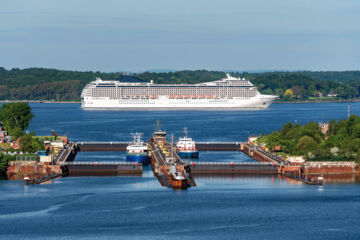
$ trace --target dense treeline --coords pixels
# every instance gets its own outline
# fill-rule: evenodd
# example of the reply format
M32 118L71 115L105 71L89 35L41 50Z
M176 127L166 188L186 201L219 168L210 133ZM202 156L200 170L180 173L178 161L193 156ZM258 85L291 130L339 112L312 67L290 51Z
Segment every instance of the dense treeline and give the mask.
M348 99L360 97L360 76L357 81L348 82L344 82L332 80L327 80L315 79L300 73L264 73L262 74L258 74L254 76L249 76L249 78L259 89L263 94L274 94L280 96L284 100L306 100L312 97L324 97L330 95L335 96L340 99Z
M68 71L39 68L17 69L17 68L9 70L0 67L0 100L44 100L67 101L79 101L81 91L86 84L96 78L119 80L125 76L120 72L115 73ZM259 89L264 94L276 94L283 100L291 101L296 100L310 100L317 97L330 95L340 100L356 98L360 97L360 71L328 72L313 72L306 71L302 72L279 72L259 73L235 72L231 75L245 77L252 81ZM144 81L154 80L155 83L195 83L213 81L225 77L225 73L220 71L210 71L202 70L190 71L185 71L169 72L163 73L147 72L130 75Z
M48 83L38 84L27 86L20 87L16 88L9 88L6 86L0 86L0 99L13 100L49 100L64 101L78 100L80 97L80 93L82 89L85 85L82 81L76 80L70 80L68 81L52 82Z
M360 161L360 117L353 115L347 120L330 121L327 132L323 134L317 122L311 122L302 126L298 124L286 123L281 130L270 134L261 138L261 141L264 142L269 149L273 149L277 146L281 146L281 151L293 155L301 155L305 156L307 160L318 161Z
M304 71L299 73L310 77L315 79L324 80L328 80L345 82L349 82L358 81L360 78L360 71Z
M216 71L209 71L203 70L191 71L188 70L184 71L172 72L164 73L160 73L146 72L138 74L135 76L146 81L154 80L155 83L195 83L205 82L218 80L225 77L225 73L224 72Z

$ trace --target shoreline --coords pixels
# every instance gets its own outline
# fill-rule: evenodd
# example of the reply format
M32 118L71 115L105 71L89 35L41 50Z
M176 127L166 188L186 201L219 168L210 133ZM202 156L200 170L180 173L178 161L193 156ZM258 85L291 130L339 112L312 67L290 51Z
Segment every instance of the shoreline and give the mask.
M311 103L351 103L360 102L360 99L351 99L347 100L328 100L324 101L308 100L287 101L274 101L273 104L292 104ZM0 100L0 103L8 103L17 102L36 103L45 103L64 104L81 104L81 101L58 101L40 100Z
M18 102L35 103L73 103L71 104L77 103L81 104L81 101L56 101L40 100L0 100L0 103L9 103Z
M292 101L274 101L273 104L285 103L289 104L290 103L296 104L301 103L349 103L360 102L360 99L350 99L348 100L332 100L320 101L308 100Z

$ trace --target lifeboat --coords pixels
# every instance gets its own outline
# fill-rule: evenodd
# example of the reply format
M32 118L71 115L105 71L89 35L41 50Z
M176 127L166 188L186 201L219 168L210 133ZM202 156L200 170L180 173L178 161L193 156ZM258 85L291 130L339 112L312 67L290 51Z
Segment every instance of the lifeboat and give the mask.
M184 97L181 95L177 95L176 98L178 99L182 99Z
M186 99L188 99L192 96L188 95L184 95L185 100Z
M211 95L207 95L208 100L209 99L212 99L214 97Z
M174 99L175 97L175 95L169 95L170 100L171 99Z
M220 97L218 96L213 97L216 99L220 99Z
M151 95L150 99L151 98L152 99L156 99L157 97L157 95Z
M196 95L192 95L191 99L192 98L193 99L197 99L199 97Z
M207 97L204 95L200 95L201 100L202 99L205 99Z

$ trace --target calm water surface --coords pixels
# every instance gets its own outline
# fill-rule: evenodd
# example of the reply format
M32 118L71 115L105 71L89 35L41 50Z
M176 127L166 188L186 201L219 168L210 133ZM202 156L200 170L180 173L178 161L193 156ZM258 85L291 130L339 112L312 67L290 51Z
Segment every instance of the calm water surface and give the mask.
M196 177L197 186L184 191L176 191L161 187L149 167L145 167L143 177L72 177L57 179L51 184L24 186L22 182L14 181L0 181L0 239L134 239L343 239L360 239L360 185L356 183L346 184L330 184L322 186L310 186L270 176ZM182 111L174 112L164 111L150 112L82 111L79 104L31 104L35 116L29 128L39 135L49 135L51 129L76 141L130 141L129 133L136 131L144 132L146 139L152 133L154 120L160 119L167 131L179 136L183 127L188 127L190 136L197 141L244 141L249 134L269 133L280 128L287 121L302 123L312 120L324 122L333 119L344 119L347 114L347 104L337 103L323 103L319 104L274 104L270 109L258 111ZM253 161L240 152L200 152L200 161ZM114 152L99 152L95 153L80 153L75 161L123 161L125 157L124 153ZM360 103L352 103L351 108L353 113L360 115Z

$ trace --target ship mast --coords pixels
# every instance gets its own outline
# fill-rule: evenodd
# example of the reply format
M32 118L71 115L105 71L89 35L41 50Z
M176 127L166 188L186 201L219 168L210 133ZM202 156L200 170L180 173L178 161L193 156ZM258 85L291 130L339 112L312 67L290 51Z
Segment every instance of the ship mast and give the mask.
M188 134L187 129L187 127L184 127L183 131L184 129L184 137L187 138L187 132Z
M133 137L133 144L136 145L141 145L142 143L142 139L141 141L143 133L135 132L137 133L131 133L131 134Z
M161 132L161 124L160 120L156 120L154 127L154 132Z
M171 159L173 159L173 144L174 146L173 141L174 136L172 133L171 135Z

